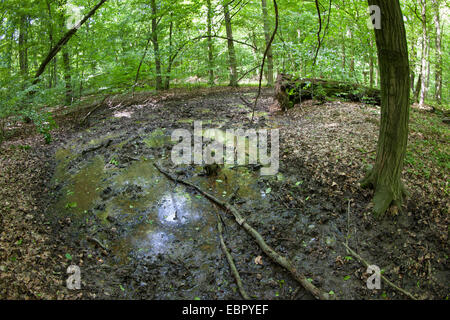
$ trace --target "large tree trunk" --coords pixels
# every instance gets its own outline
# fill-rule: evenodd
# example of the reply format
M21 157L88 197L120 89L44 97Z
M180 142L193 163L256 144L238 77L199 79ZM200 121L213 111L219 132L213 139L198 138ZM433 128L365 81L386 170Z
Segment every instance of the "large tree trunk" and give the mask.
M207 0L207 33L208 39L207 37L208 47L208 58L209 80L209 85L212 86L214 85L214 64L213 51L212 30L212 18L213 14L212 9L211 0Z
M231 20L231 19L228 5L227 0L226 1L223 6L224 10L224 17L225 21L228 47L229 58L230 76L230 83L229 85L233 87L237 87L237 66L236 55L234 45L232 29Z
M269 43L271 38L268 18L267 1L265 0L261 0L262 4L262 12L264 28L265 42L266 40L266 48ZM274 82L273 65L273 59L272 46L270 46L267 53L267 72L266 76L267 80L267 85L269 86L273 86Z
M162 88L161 62L159 46L158 38L157 21L157 16L156 18L157 10L156 2L155 0L151 0L152 20L151 25L152 23L152 41L154 49L155 62L156 82L156 90L161 90Z
M400 209L405 191L401 179L408 138L410 78L406 34L399 0L368 0L369 5L376 5L380 7L382 24L381 29L375 29L381 80L381 120L376 160L374 167L362 182L363 187L371 186L375 189L373 201L375 214L384 214L392 203Z
M436 43L436 55L435 78L436 86L435 95L435 99L439 105L442 103L442 68L443 70L442 63L442 33L441 29L440 10L440 1L436 0L432 0L433 5L435 9L434 20L435 25L436 29L436 37L435 41Z
M427 86L428 72L427 74L428 68L428 61L427 57L429 49L429 43L427 27L427 16L426 18L427 13L426 0L421 0L422 8L421 14L422 24L422 46L421 69L421 88L419 100L419 105L424 106L425 101L427 94L428 87Z

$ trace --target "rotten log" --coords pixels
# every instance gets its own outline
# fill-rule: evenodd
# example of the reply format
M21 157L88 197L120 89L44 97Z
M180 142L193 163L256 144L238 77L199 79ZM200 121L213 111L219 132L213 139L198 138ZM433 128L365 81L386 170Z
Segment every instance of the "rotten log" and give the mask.
M319 79L299 78L295 79L291 75L285 74L278 74L275 87L275 97L283 111L291 108L297 104L301 104L302 101L314 99L324 102L327 98L336 99L342 99L354 102L364 103L374 105L381 105L381 95L380 90L366 87L350 83Z

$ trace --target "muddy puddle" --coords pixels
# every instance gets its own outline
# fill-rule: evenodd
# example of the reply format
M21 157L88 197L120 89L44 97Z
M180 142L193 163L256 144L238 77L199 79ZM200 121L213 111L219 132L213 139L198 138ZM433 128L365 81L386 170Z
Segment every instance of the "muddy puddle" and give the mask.
M70 218L74 226L85 226L85 232L73 231L82 244L87 237L94 237L108 249L111 259L110 264L117 267L132 265L136 270L154 264L158 265L164 276L168 272L160 265L160 261L173 261L184 266L190 265L189 274L192 290L181 290L186 296L175 296L171 290L161 292L161 298L196 298L205 287L211 286L216 287L217 283L211 284L211 275L217 273L216 260L222 255L217 236L217 217L224 214L220 209L198 193L168 179L154 167L155 160L159 163L167 152L163 147L172 145L168 132L164 129L157 129L142 137L142 143L151 150L158 150L159 157L150 155L138 157L124 165L119 163L120 156L97 152L88 159L81 159L79 150L83 147L75 145L59 149L56 153L56 168L52 183L56 191L54 204L49 208L48 213L57 216ZM251 202L259 203L267 201L265 190L258 185L259 172L242 167L225 166L216 176L204 176L202 166L178 166L170 169L201 188L219 198L226 200L233 196ZM224 296L230 296L229 288L221 291ZM126 145L127 138L124 142L113 144L117 146ZM100 144L102 140L95 140L90 145ZM128 291L135 292L136 288L132 287ZM178 280L173 286L181 285Z

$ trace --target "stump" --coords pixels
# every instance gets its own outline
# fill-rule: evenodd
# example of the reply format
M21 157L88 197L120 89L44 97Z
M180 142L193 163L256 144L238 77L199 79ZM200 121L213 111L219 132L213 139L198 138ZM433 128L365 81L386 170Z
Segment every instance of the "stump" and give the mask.
M338 98L349 101L358 102L374 105L381 105L381 95L380 90L349 83L319 79L311 79L305 78L294 79L291 75L285 74L278 74L275 86L275 98L279 103L282 110L285 111L295 105L307 100L315 99L323 102L328 98Z

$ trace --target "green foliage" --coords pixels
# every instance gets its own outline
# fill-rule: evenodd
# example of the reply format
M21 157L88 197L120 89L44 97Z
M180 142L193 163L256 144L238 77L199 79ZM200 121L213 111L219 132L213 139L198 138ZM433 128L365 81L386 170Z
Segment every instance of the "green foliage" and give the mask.
M23 116L35 112L32 118L47 141L51 140L50 131L53 126L47 114L50 107L63 105L68 86L74 102L85 95L129 91L134 86L138 67L140 71L135 90L153 90L155 86L155 55L153 43L149 42L152 17L158 20L157 33L161 59L163 82L170 79L170 87L207 87L210 68L208 60L208 42L205 38L207 26L206 18L206 1L156 0L158 11L153 17L147 0L109 1L81 27L65 46L69 61L67 71L61 51L47 66L38 84L33 85L33 76L49 50L68 30L62 26L70 14L69 5L82 7L82 16L92 8L94 2L85 0L69 0L66 7L62 1L30 1L6 0L0 2L2 17L0 28L0 118L9 123L17 121ZM304 78L319 78L339 80L369 86L371 69L374 87L378 83L376 75L377 63L374 32L367 27L367 2L334 0L330 11L328 1L320 0L323 39L315 67L312 62L317 46L317 12L313 1L278 0L279 10L279 29L272 47L275 70ZM260 1L243 1L231 4L233 34L238 67L238 77L253 69L240 82L253 85L258 79L258 69L266 43ZM226 85L229 80L229 60L223 14L223 0L212 0L212 32L219 37L212 39L214 63L212 67L216 85ZM422 32L420 19L414 9L421 4L416 0L402 1L411 60L411 67L417 77L420 71L420 48L416 48ZM427 58L431 65L428 100L432 100L434 96L436 65L437 61L433 4L428 2L427 25L430 35L430 53ZM442 45L443 89L447 88L450 74L449 35L443 31ZM273 4L268 0L269 30L274 28ZM443 106L448 109L450 98L447 90L443 90ZM448 25L448 17L443 14L444 2L440 0L442 25ZM323 100L324 95L319 88L315 93L316 98ZM362 92L354 92L366 101L371 102ZM20 56L25 56L26 65L21 64ZM0 141L4 136L0 126Z

